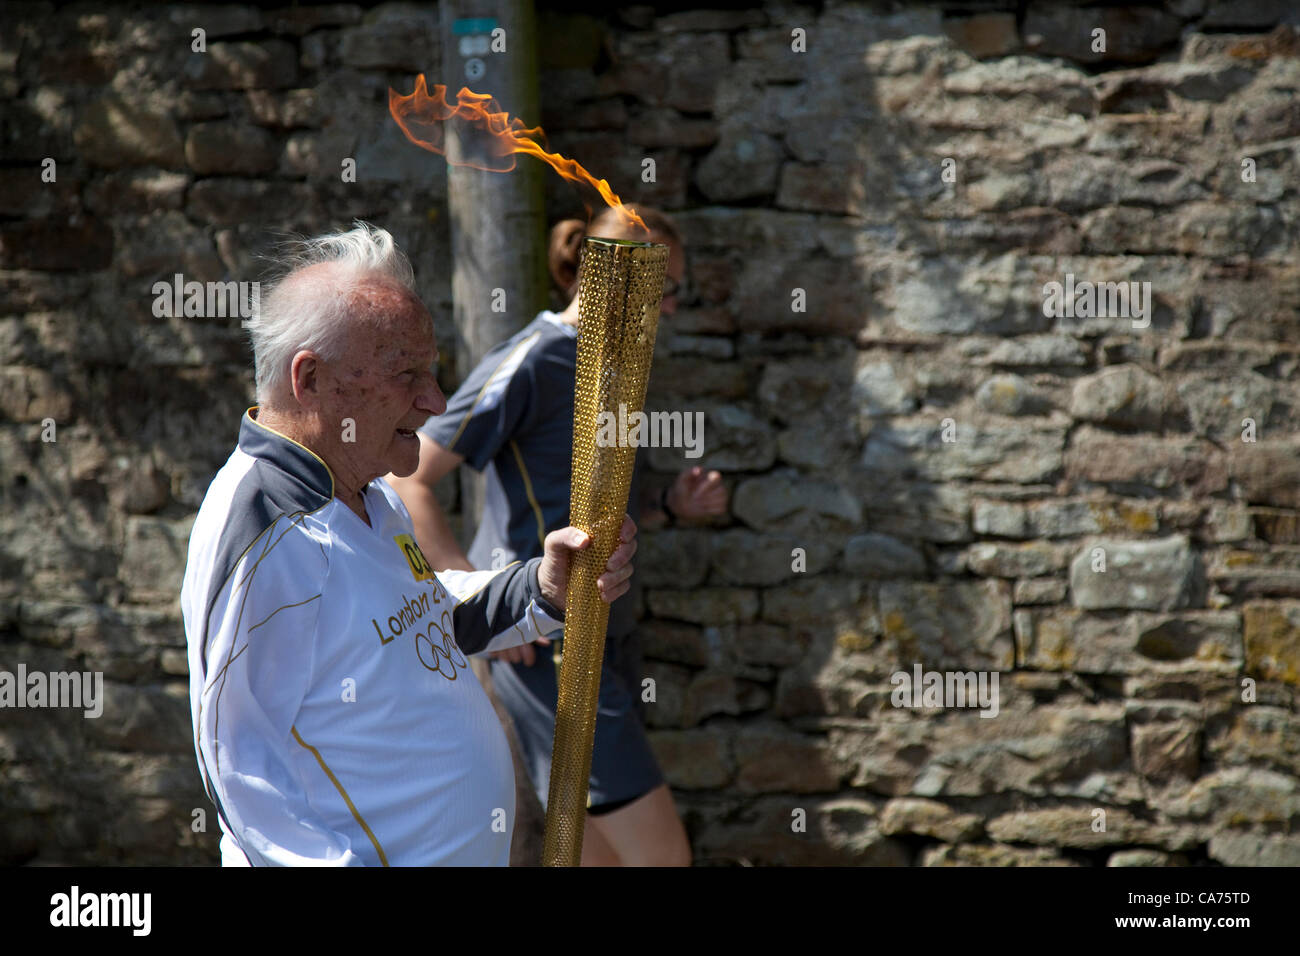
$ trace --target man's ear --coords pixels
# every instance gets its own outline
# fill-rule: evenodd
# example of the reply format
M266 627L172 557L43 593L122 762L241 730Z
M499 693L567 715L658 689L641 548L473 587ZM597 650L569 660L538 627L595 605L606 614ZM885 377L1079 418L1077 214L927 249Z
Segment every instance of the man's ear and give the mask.
M557 223L552 229L548 254L548 262L553 280L558 288L566 290L570 289L576 281L577 267L581 244L586 232L586 225L583 220L569 219Z
M319 356L311 350L301 350L295 354L291 362L290 381L294 396L299 405L305 408L314 410L319 404L319 387L318 377L320 370Z

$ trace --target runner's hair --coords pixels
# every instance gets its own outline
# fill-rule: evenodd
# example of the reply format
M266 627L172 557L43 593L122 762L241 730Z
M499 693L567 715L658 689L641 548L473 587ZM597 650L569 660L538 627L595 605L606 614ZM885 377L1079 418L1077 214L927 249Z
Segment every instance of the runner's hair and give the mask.
M648 234L634 226L625 225L623 216L614 207L606 207L587 223L579 219L568 219L557 222L551 229L548 248L548 264L553 282L553 292L562 307L567 304L577 292L577 276L582 240L588 235L645 240L664 237L679 246L683 245L680 232L674 221L667 214L656 208L637 204L626 204L625 208L641 216L649 230Z

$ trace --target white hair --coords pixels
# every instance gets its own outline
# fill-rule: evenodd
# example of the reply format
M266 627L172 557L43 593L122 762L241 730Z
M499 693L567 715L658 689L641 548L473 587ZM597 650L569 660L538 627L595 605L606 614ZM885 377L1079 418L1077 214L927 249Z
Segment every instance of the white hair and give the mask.
M396 246L390 232L357 220L352 230L290 241L272 260L280 277L261 299L260 307L248 326L254 354L257 399L260 404L269 404L286 393L293 355L304 349L314 351L327 361L341 358L343 339L354 316L352 307L357 289L368 281L388 279L414 292L413 270L407 258ZM323 264L338 266L309 278L298 276L302 269Z

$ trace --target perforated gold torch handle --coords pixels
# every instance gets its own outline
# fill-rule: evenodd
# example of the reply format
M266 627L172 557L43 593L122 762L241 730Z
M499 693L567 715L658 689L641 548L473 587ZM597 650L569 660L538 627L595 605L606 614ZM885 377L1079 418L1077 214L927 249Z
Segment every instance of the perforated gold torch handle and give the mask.
M584 241L578 293L580 314L575 391L570 524L592 535L593 545L574 556L569 575L543 856L544 866L576 866L580 863L597 704L609 605L600 599L595 583L618 543L637 450L618 426L634 413L642 411L653 351L668 254L666 245L589 237Z

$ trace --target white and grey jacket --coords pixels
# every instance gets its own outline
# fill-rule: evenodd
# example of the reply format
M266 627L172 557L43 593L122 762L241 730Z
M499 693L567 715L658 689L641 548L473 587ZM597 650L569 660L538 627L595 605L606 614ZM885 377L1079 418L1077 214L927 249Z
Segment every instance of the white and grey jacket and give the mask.
M304 446L258 423L252 408L242 420L238 447L214 479L194 524L181 596L189 656L193 731L199 767L220 819L224 865L505 865L508 860L514 813L513 770L504 732L465 656L515 646L562 629L563 615L542 598L537 580L538 559L489 572L433 571L417 546L408 514L395 492L380 478L363 491L369 525L335 497L333 477L325 463Z

